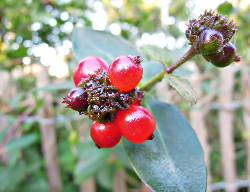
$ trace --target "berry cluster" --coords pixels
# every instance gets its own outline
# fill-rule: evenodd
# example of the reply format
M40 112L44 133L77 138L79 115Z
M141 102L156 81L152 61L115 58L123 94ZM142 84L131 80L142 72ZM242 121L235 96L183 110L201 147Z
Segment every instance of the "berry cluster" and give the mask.
M238 62L241 60L241 56L236 53L236 47L229 42L238 29L233 22L228 20L227 16L222 16L218 14L214 14L214 12L210 10L205 12L204 14L200 16L198 20L194 19L189 21L188 28L186 31L186 36L190 43L197 51L197 53L201 54L206 60L210 62L214 65L218 67L225 67L229 65L233 62Z
M90 134L97 147L102 148L107 148L115 146L123 136L130 141L136 143L141 143L149 139L150 140L154 138L153 134L156 124L153 115L147 109L140 105L144 92L137 89L136 88L142 77L143 70L141 64L140 56L133 57L129 55L121 55L114 59L109 67L105 61L98 57L94 56L89 56L80 61L73 72L73 78L76 88L72 89L64 99L63 102L67 104L66 108L70 108L77 111L81 114L88 115L93 122L91 127Z

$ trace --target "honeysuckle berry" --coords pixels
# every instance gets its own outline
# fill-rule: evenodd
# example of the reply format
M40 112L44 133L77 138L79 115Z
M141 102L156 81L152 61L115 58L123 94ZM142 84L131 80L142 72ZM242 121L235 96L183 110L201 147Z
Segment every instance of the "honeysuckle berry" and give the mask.
M120 92L118 88L110 84L109 80L107 77L107 71L99 70L93 74L88 76L88 78L83 78L76 89L81 89L85 91L86 101L84 103L84 107L77 111L81 114L88 115L91 120L96 121L100 123L104 123L113 122L115 117L116 110L121 110L128 109L138 96L144 92L136 89L131 90L126 92ZM72 106L70 98L71 98L71 95L64 99L63 103L67 103L67 107L69 107L76 110L74 106Z
M149 139L153 139L152 136L156 126L156 123L154 117L151 112L144 107L139 105L132 104L129 109L117 111L116 117L115 118L115 122L120 130L123 136L128 140L134 143L141 143Z
M236 52L236 48L233 44L229 43L226 43L223 47L221 51L217 53L210 55L204 55L204 58L208 61L212 63L214 65L218 67L225 67L229 65L233 62L239 62L241 60L241 56L237 55Z
M108 77L109 79L111 84L119 89L119 91L124 92L129 91L133 89L137 86L140 81L142 77L143 71L141 64L140 56L132 57L134 56L126 55L121 55L116 58L113 61L109 67L108 72Z
M93 74L99 69L101 69L107 71L108 69L108 64L102 59L96 56L88 56L84 58L83 58L76 66L73 73L73 79L75 86L79 86L78 85L83 78L88 78L90 74L91 75Z
M90 134L92 139L95 143L98 148L108 148L113 147L117 144L118 144L122 136L122 135L116 124L111 122L109 123L101 124L95 121L94 121L92 125L90 130Z
M86 110L88 106L88 96L85 88L74 88L69 92L67 97L65 98L64 99L62 103L66 103L67 104L66 108L70 108L79 112L80 113Z
M199 38L198 44L198 48L199 52L203 55L210 55L216 53L222 48L224 40L224 38L222 34L216 30L208 28L209 29L205 29L201 34Z

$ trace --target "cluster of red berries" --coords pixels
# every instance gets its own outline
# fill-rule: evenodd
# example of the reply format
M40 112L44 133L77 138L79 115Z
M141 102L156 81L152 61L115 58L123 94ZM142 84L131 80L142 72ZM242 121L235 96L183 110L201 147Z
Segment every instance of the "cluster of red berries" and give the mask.
M238 30L234 23L231 21L229 21L227 17L216 14L212 10L206 12L200 16L198 20L194 19L189 21L188 28L186 31L186 36L190 42L197 51L197 53L201 54L206 60L210 62L214 65L218 67L225 67L234 62L238 62L241 60L241 56L236 53L236 48L233 44L229 42L233 36Z
M150 111L140 105L144 92L137 89L136 87L142 78L143 70L141 65L141 61L139 56L134 57L129 55L121 55L114 59L112 63L108 66L106 62L100 58L95 56L88 56L81 60L75 68L73 75L74 83L76 87L69 92L67 97L62 101L68 105L66 107L77 111L81 114L88 115L93 122L91 127L90 134L97 147L102 148L109 148L115 146L123 136L128 140L134 143L141 143L147 140L152 140L154 136L153 133L155 129L156 123L154 118Z

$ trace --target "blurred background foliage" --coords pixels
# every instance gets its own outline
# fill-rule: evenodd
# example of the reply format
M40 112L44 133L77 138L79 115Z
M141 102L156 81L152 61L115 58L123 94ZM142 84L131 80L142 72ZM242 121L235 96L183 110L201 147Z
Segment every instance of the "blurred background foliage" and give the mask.
M197 17L206 9L216 9L219 13L227 15L236 22L239 30L233 42L238 47L238 51L243 57L243 63L249 64L244 68L249 75L250 21L250 5L248 1L238 0L226 2L222 1L168 0L36 0L0 0L0 7L0 121L0 191L30 192L39 191L84 191L89 192L96 191L100 192L121 191L122 186L127 191L149 191L142 183L132 168L121 144L114 148L98 150L90 139L88 134L90 123L84 116L80 116L73 111L65 109L61 102L66 95L68 90L74 86L71 80L72 71L77 62L72 54L72 33L75 25L90 27L97 30L106 30L115 35L119 35L137 45L151 44L166 48L172 53L174 60L178 59L188 46L185 36L186 24L189 19ZM210 154L210 167L213 183L224 181L221 160L220 140L218 128L218 115L220 108L216 102L219 92L214 88L219 86L218 79L219 70L208 63L201 57L195 57L195 62L200 73L206 74L201 83L201 101L207 113L205 119L208 132L208 142L211 149ZM242 82L243 73L239 64L235 69L232 104L234 111L234 140L236 156L235 163L238 179L247 180L247 154L244 141L250 138L250 133L242 128L247 125L244 119L244 108L242 103L245 86ZM179 107L185 115L189 117L190 105L169 88L169 92L165 93L164 97ZM58 170L51 170L45 165L49 162L45 154L55 153L56 154L53 165L58 166ZM193 63L189 63L191 67L179 69L179 73L190 79L193 73ZM57 186L53 188L53 177L48 176L50 171L59 179ZM45 136L42 131L48 129L52 129L52 135ZM53 146L47 149L45 144L50 142L51 137ZM248 76L246 84L250 81ZM119 184L122 180L123 185Z

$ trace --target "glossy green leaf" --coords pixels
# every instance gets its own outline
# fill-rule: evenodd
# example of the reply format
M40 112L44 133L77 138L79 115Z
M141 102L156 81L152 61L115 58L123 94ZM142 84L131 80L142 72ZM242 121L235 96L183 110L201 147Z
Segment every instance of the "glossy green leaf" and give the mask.
M142 46L141 49L145 54L147 57L147 58L155 60L159 62L164 66L167 66L171 64L172 62L172 58L167 49L161 48L157 46L153 45L144 45L146 46Z
M99 149L95 146L93 142L92 141L90 142L86 142L80 145L79 146L78 148L80 152L80 159L75 169L74 173L76 182L79 183L80 183L85 180L94 175L97 171L103 167L106 162L106 161L109 156L109 149Z
M190 82L186 79L185 79L178 75L170 74L168 74L165 76L169 84L174 88L187 100L193 105L197 103L198 99L198 95L194 88L192 86Z
M4 150L12 150L19 149L27 147L32 144L36 142L39 138L37 134L33 133L29 133L31 134L26 134L18 138L15 138L8 142L4 148L6 149Z
M73 52L77 60L80 60L85 57L90 55L94 55L100 57L106 61L106 62L111 63L113 59L120 55L124 54L128 54L134 56L141 56L143 60L145 59L143 55L128 41L124 39L119 36L116 36L112 34L105 31L98 31L88 28L79 27L75 27L74 33L73 36Z
M173 106L165 103L154 101L150 101L147 108L151 110L157 122L157 128L154 133L155 135L154 139L140 144L134 144L124 139L124 144L128 155L133 167L145 184L149 186L155 192L206 192L206 168L203 157L203 152L200 144L194 131L184 116Z

